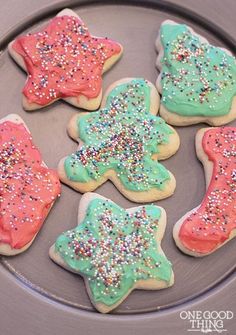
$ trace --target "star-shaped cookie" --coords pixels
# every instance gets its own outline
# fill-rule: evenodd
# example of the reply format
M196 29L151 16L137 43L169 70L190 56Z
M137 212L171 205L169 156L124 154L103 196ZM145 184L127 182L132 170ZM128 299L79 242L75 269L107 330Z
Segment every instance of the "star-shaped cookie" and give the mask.
M27 80L23 90L23 107L27 110L35 110L46 106L59 99L62 99L77 107L83 108L89 110L94 110L98 108L101 102L102 96L102 74L106 71L118 60L122 53L122 46L118 43L109 39L92 36L85 25L75 12L69 9L64 9L55 18L51 19L47 26L37 33L32 33L18 37L9 44L9 52L14 59L28 74Z
M73 154L61 160L58 169L60 180L82 193L95 190L107 180L111 180L121 193L129 199L135 202L150 202L170 196L175 190L175 178L165 167L155 160L166 159L175 153L179 146L179 137L175 130L164 122L162 118L156 116L159 105L159 96L154 86L146 80L137 78L127 78L114 83L108 90L102 102L102 109L93 113L81 113L74 116L68 126L68 131L72 138L81 140L78 150Z
M171 264L166 257L161 248L161 241L165 232L166 216L163 208L152 205L141 206L124 210L113 202L95 193L86 193L81 200L78 215L78 226L74 229L68 231L59 236L49 252L51 258L58 264L70 271L79 274L84 277L90 299L98 311L106 313L114 309L135 289L142 289L155 290L169 287L175 282Z
M157 81L157 89L162 95L160 110L160 115L170 124L178 126L184 126L202 122L215 126L223 125L230 122L236 118L236 59L229 50L211 45L205 38L198 34L191 28L184 24L179 24L171 20L167 20L162 23L156 45L158 51L157 66L160 71Z

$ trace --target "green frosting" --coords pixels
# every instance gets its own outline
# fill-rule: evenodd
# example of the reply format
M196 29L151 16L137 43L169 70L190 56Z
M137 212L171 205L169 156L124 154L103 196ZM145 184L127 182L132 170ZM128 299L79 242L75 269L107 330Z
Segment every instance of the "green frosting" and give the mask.
M158 222L161 215L161 211L157 206L151 205L147 205L139 208L131 214L114 203L110 201L97 198L91 201L88 205L84 220L75 229L67 231L58 237L55 244L55 251L60 254L66 264L73 272L77 272L88 278L89 287L91 291L92 299L97 303L102 303L110 306L117 303L129 293L136 281L143 280L154 279L164 281L170 285L172 270L171 264L160 250L157 242L158 230Z
M85 183L94 180L98 180L109 170L114 170L126 189L137 191L143 191L155 188L164 189L166 181L170 179L169 173L165 167L152 159L153 154L158 153L158 145L168 143L170 134L173 133L172 129L166 124L162 118L150 114L150 88L146 81L142 79L136 79L127 83L116 86L110 93L107 99L106 108L97 111L78 118L78 132L80 137L84 144L82 148L75 153L66 158L64 166L67 177L72 181Z
M162 65L162 75L161 79L162 89L162 104L171 112L186 116L219 116L228 114L231 108L233 98L236 94L236 65L235 58L229 55L224 51L207 43L203 43L195 36L191 33L186 25L176 24L177 25L163 24L160 31L161 43L164 49L164 56L161 61Z

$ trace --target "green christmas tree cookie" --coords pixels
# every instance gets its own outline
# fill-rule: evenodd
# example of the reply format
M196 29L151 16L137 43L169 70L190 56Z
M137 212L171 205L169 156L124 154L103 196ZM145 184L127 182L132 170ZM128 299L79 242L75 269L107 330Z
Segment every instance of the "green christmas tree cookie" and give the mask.
M160 115L169 123L173 125L188 125L201 122L205 122L214 126L222 125L228 123L236 118L236 60L228 50L213 46L204 38L196 33L186 25L167 20L162 23L156 45L159 52L157 63L160 73L157 82L158 91L162 94L161 102Z

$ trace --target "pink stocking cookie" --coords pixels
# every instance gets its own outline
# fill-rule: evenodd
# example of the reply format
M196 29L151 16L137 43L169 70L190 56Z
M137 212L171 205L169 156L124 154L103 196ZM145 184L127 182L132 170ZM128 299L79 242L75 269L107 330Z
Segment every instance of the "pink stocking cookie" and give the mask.
M213 252L236 236L236 127L223 127L219 128L204 128L198 131L196 138L196 146L197 156L203 164L205 170L207 191L202 203L196 208L186 214L176 223L173 233L174 238L177 245L183 252L193 256L204 256Z

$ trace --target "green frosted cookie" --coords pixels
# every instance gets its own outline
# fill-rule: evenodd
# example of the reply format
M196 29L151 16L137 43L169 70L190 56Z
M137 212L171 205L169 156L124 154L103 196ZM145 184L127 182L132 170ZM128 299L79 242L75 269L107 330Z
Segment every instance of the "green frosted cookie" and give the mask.
M123 79L113 84L105 95L102 107L99 111L92 113L81 113L74 116L68 127L70 135L75 139L79 140L80 146L76 152L62 159L59 165L58 171L61 180L82 193L94 190L106 181L110 179L122 194L132 201L139 202L150 202L170 196L175 190L175 177L156 159L166 159L175 153L179 146L179 138L175 130L166 124L164 120L156 115L159 107L159 96L154 86L146 80L137 78L138 79Z
M188 125L201 122L205 122L214 126L226 124L236 118L236 60L228 50L213 46L204 38L196 33L186 25L167 20L162 23L156 45L159 53L157 61L157 66L160 70L160 74L157 80L157 86L158 90L162 95L161 102L160 115L169 123L173 125Z
M60 235L50 250L50 257L57 263L68 270L83 276L91 301L98 311L106 313L118 306L134 289L160 289L169 287L175 282L171 264L164 254L161 248L161 241L164 234L166 222L166 215L163 208L152 205L146 205L125 210L113 202L95 193L87 193L82 197L79 208L78 226Z

